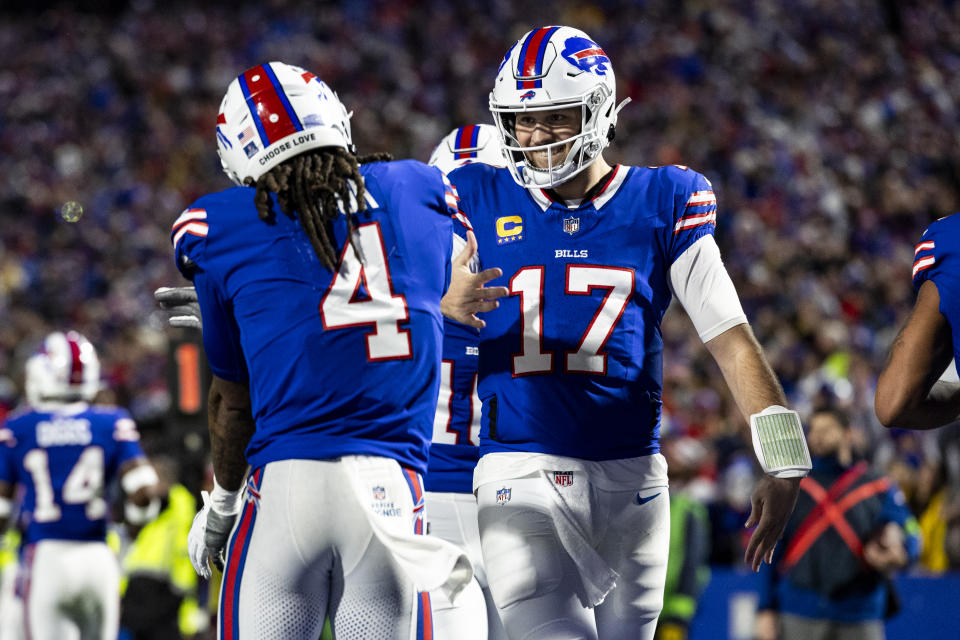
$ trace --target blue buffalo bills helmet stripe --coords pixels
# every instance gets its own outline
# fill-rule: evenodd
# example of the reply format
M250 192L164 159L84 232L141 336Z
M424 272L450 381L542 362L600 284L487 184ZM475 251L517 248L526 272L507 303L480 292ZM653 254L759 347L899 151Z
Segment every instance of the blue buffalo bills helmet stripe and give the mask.
M304 129L281 85L269 64L264 64L253 67L240 76L240 86L260 136L264 148L293 133Z
M517 83L517 89L533 89L542 87L542 79L525 80L524 78L536 78L543 75L543 63L546 47L552 35L559 27L542 27L531 32L524 41L518 60L517 76L519 79Z
M479 134L479 128L475 125L469 125L460 128L456 137L456 145L454 149L456 160L473 158L477 158L477 153Z

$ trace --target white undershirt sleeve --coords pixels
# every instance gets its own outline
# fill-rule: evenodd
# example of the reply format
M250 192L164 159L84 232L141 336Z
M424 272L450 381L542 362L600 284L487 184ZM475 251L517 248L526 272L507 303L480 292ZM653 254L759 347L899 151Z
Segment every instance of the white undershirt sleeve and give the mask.
M668 279L671 290L690 317L701 339L704 343L733 327L747 322L735 288L723 264L718 247L712 235L705 235L684 251L669 268Z

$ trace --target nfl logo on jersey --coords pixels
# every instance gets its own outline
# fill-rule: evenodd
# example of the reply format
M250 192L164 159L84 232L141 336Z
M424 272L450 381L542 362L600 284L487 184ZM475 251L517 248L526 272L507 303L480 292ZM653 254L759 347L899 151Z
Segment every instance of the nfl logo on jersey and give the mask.
M386 499L386 494L384 486L375 486L372 491L373 493L373 499L376 501L382 501Z
M563 472L557 470L554 474L555 484L559 486L571 486L574 482L573 478L575 474L571 471L567 471Z
M580 227L580 222L579 218L570 217L563 219L563 231L567 234L572 235L578 232Z
M511 497L511 489L505 487L500 490L497 490L496 498L498 504L504 504L510 501Z

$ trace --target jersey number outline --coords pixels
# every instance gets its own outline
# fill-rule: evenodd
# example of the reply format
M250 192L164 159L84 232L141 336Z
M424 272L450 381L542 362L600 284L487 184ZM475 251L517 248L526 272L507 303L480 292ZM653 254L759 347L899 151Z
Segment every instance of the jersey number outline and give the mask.
M357 226L355 240L364 259L362 263L349 243L344 247L339 268L318 307L325 330L373 325L373 330L366 334L367 361L386 361L412 358L412 346L410 330L401 328L399 323L409 321L409 312L405 296L394 292L385 245L378 221ZM358 298L362 287L366 290L366 297Z
M455 370L455 360L444 359L441 363L440 376L440 387L436 411L434 417L432 443L443 444L468 444L479 447L480 413L480 401L478 395L478 375L475 371L472 377L470 395L470 420L466 432L450 428L453 420L453 385ZM467 443L461 442L465 434L467 438Z
M594 289L606 289L607 293L581 337L576 351L565 351L564 372L607 375L607 354L602 351L635 292L635 273L632 269L606 266L567 264L564 293L571 295L591 295ZM520 297L522 335L521 352L512 356L512 373L514 377L549 373L553 371L554 353L543 348L543 320L545 267L531 266L519 269L509 281L510 293Z
M102 496L104 480L104 452L100 446L88 446L82 452L67 477L61 489L61 500L66 505L86 504L85 513L88 520L96 520L104 517L106 513L106 503ZM49 466L49 456L45 449L37 448L29 451L24 455L23 466L30 474L33 481L35 497L33 520L40 523L55 522L61 518L62 512L55 498Z

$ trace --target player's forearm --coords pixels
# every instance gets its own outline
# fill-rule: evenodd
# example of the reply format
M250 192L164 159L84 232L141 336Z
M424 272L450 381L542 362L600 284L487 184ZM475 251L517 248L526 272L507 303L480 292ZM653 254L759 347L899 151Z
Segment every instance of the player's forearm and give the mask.
M720 368L726 382L742 414L746 417L759 412L772 405L786 405L786 399L782 388L766 359L761 348L748 324L742 324L729 329L705 344Z
M887 390L887 385L878 383L877 400L877 415L883 425L889 428L933 429L960 418L960 383L937 381L925 396L918 394L912 397L902 396L896 400L888 400L886 395L893 392Z
M246 447L255 430L255 425L248 405L234 401L224 396L221 386L215 381L211 388L209 403L209 426L211 445L211 455L215 476L219 485L228 490L233 491L241 488L247 467L245 452Z

